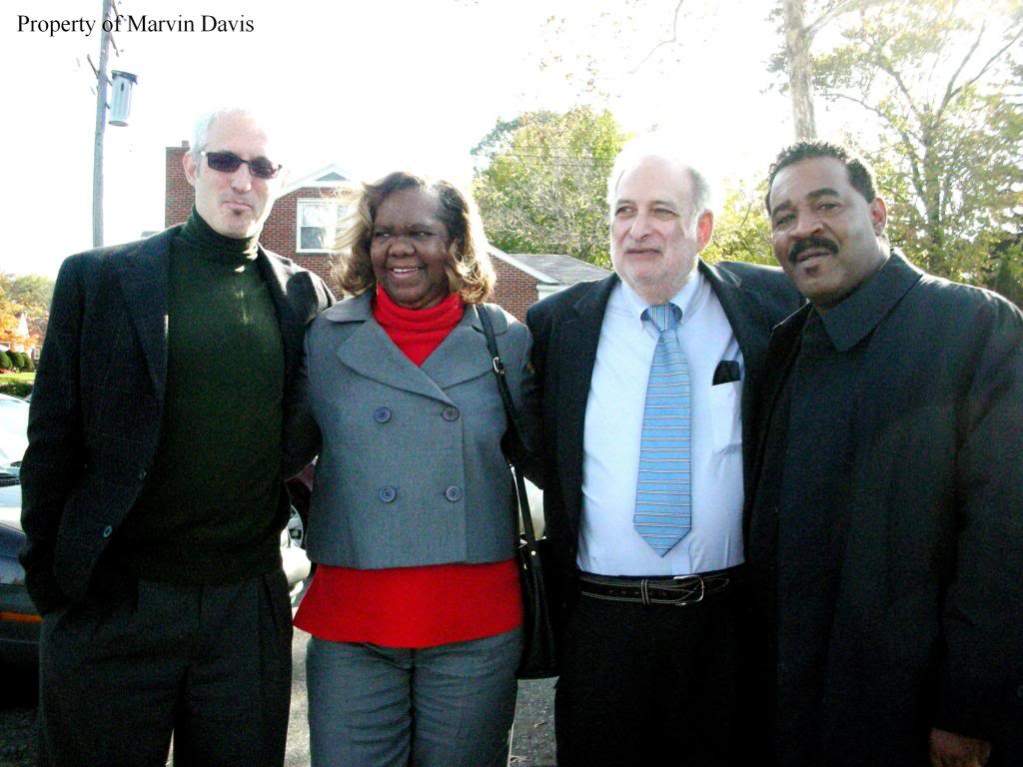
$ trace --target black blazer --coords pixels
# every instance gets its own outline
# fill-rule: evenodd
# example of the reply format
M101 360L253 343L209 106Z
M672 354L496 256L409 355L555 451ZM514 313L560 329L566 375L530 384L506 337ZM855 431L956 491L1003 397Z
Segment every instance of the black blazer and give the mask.
M28 540L21 554L30 595L41 613L85 596L96 562L140 493L157 448L166 379L167 354L168 270L170 244L181 227L174 227L147 239L124 245L93 250L70 257L62 265L55 286L49 324L35 380L28 427L29 444L21 470L23 497L22 524ZM304 421L304 393L294 386L301 361L304 327L334 299L322 280L290 261L260 248L257 262L276 306L285 354L285 445L290 428ZM306 456L282 456L282 471L297 470Z
M533 358L541 398L544 505L547 535L552 541L557 565L564 580L575 574L581 509L584 416L601 327L609 295L619 279L615 274L601 281L579 284L539 302L528 310L527 323L533 336ZM704 264L701 260L698 267L710 283L729 320L743 354L746 370L742 396L744 467L748 472L753 440L745 414L751 412L753 392L761 368L772 326L799 307L801 300L780 269L737 263Z

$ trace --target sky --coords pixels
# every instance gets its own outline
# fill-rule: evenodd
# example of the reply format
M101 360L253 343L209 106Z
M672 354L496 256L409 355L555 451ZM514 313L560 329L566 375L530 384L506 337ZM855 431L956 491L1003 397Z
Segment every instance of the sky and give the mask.
M773 0L685 0L675 45L655 46L670 36L676 0L381 0L341 2L229 0L124 0L116 4L123 17L170 20L164 31L128 31L125 18L109 67L137 74L129 126L105 129L105 244L122 243L163 227L164 150L189 138L197 115L224 105L254 105L274 117L275 145L288 148L282 161L295 179L336 162L357 178L374 178L401 167L467 181L472 175L471 150L497 122L537 108L564 111L584 102L608 105L624 129L638 134L654 128L676 135L714 178L746 178L760 174L792 134L788 103L765 66L779 42L773 23L767 19ZM95 78L87 57L98 64L102 0L37 0L31 3L5 3L0 15L0 54L7 76L3 130L7 181L1 190L6 242L0 258L0 272L54 276L64 257L91 247L92 164L95 127ZM251 31L200 31L207 16ZM584 88L587 61L599 71L597 96ZM80 19L96 24L91 35L82 29ZM44 28L52 21L64 23L65 31ZM180 29L191 20L196 32Z

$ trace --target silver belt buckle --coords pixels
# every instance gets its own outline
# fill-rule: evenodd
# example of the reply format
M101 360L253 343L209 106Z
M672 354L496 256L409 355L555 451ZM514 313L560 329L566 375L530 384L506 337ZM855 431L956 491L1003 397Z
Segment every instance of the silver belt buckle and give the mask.
M693 578L697 579L700 587L699 592L699 596L693 599L681 599L673 603L674 606L686 606L702 602L706 594L706 588L704 580L702 576L698 574L696 575L678 576L674 576L673 580L678 581L682 581Z

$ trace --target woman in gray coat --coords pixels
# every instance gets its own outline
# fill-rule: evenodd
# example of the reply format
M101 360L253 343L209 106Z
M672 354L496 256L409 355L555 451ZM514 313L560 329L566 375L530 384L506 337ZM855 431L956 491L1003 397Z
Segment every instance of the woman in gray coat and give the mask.
M513 488L502 446L508 426L478 313L489 311L514 403L527 414L533 411L527 328L496 307L482 305L495 283L485 238L471 199L450 183L397 172L360 189L353 224L341 239L351 253L343 262L342 288L353 296L318 316L306 336L310 406L323 436L307 535L307 552L318 567L295 623L312 634L307 657L312 764L406 767L474 767L505 764L516 689L515 670L520 654L521 599L514 549L517 533Z

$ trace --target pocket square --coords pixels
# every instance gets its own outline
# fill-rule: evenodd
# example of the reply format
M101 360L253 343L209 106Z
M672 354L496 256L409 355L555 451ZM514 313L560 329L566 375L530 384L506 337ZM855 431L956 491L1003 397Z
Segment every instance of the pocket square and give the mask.
M738 360L722 360L717 366L713 376L712 385L736 382L741 379L741 369Z

